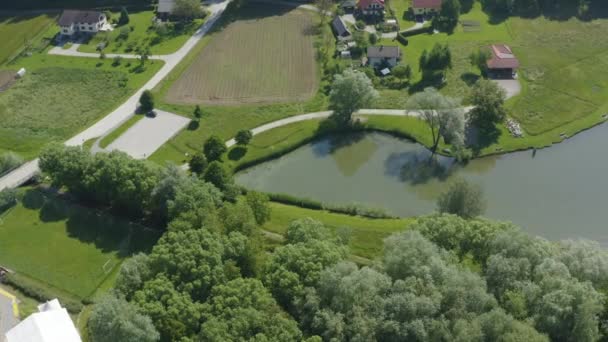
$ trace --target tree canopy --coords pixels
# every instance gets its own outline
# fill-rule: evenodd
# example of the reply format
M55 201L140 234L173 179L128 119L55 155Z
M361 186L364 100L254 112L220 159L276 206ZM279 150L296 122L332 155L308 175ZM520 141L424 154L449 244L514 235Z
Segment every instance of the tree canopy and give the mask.
M350 124L354 112L364 107L370 106L378 96L378 92L374 88L370 79L362 72L350 69L346 69L342 74L335 75L331 88L329 102L330 100L330 107L334 112L333 117L339 124L344 125Z

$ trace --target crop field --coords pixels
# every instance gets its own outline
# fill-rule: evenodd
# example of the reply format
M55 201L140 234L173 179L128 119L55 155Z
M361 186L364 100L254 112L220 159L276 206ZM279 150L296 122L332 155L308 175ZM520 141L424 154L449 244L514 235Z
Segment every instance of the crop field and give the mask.
M55 19L56 15L38 15L34 16L27 16L5 17L0 16L0 65L4 63L9 59L15 56L22 48L25 42L33 39L52 24Z
M7 212L0 216L0 264L22 274L69 293L81 299L90 297L122 262L126 257L138 251L147 251L156 241L158 235L141 227L100 212L73 204L31 188L25 192L22 202Z
M314 96L318 85L318 78L313 44L314 36L312 31L313 18L311 13L286 7L257 4L243 7L240 16L213 37L211 41L182 75L170 88L166 96L166 102L178 104L212 104L221 105L302 101Z

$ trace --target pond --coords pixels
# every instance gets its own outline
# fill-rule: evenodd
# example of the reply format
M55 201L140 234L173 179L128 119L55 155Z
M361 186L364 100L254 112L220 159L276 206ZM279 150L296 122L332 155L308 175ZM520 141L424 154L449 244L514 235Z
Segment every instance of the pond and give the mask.
M531 233L555 240L580 237L596 240L608 246L608 160L606 150L608 146L608 125L603 125L580 134L563 143L536 152L528 151L473 160L465 166L456 164L451 158L440 157L430 160L430 152L419 144L380 133L351 134L321 139L300 148L282 157L256 166L237 174L237 183L252 189L309 198L328 203L359 203L367 206L387 209L390 213L401 216L425 215L435 210L435 200L451 181L460 176L483 187L487 205L485 216L495 219L512 221Z

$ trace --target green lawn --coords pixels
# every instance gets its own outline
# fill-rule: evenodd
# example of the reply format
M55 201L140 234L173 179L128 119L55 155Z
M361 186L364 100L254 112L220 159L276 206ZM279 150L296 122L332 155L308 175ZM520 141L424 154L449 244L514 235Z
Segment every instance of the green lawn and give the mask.
M43 15L34 15L6 17L7 16L0 16L0 66L15 56L24 48L24 43L32 40L45 31L56 20L57 14L47 14Z
M154 11L141 11L129 13L130 22L122 27L126 27L131 29L127 39L118 39L121 29L121 27L116 27L112 32L106 33L98 33L86 44L81 45L78 50L84 52L96 52L96 47L101 41L107 40L111 43L103 50L107 53L134 53L138 46L142 47L149 46L152 54L170 54L176 52L204 22L204 19L198 19L186 24L178 24L172 29L168 29L167 33L161 36L156 31L153 25ZM120 12L112 12L112 18L119 18Z
M120 265L125 258L135 252L148 250L157 240L158 234L138 226L97 211L71 204L36 190L30 189L25 192L22 202L4 214L0 226L0 264L28 277L66 292L80 299L88 298L94 294L98 288Z
M34 158L43 146L50 141L63 141L83 130L113 110L135 92L154 74L159 70L163 63L159 61L151 61L146 64L145 71L139 72L134 70L138 62L124 60L120 66L113 67L111 60L101 60L97 59L47 55L43 53L37 53L30 57L23 57L2 68L11 69L24 66L28 71L27 75L5 92L0 94L0 120L3 124L0 128L0 151L12 150L27 158Z
M101 140L99 145L101 148L105 148L129 129L133 126L139 121L144 118L144 115L137 114L132 117L124 123L102 139Z
M412 223L416 220L412 218L400 219L372 219L356 216L351 216L333 213L327 211L306 209L298 207L285 205L277 203L270 203L272 212L270 221L264 224L263 229L280 234L284 234L290 222L297 219L309 217L324 223L329 228L333 230L344 227L352 229L351 239L349 244L352 254L367 258L372 258L379 255L382 250L383 239L392 233L404 230Z

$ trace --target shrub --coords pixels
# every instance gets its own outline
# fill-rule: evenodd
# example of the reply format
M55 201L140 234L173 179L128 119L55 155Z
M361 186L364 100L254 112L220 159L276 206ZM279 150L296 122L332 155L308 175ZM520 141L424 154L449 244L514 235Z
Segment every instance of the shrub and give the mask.
M366 23L362 20L357 20L355 25L358 29L362 30L365 29L366 25Z
M113 66L119 66L122 62L122 57L120 56L115 56L113 59L112 67Z
M201 153L196 153L198 154L193 155L189 162L189 167L191 172L201 175L202 175L208 165L208 162L205 156Z
M480 187L469 183L465 180L457 180L450 185L447 191L440 195L437 201L437 206L440 212L454 214L467 219L482 215L485 209L485 204L482 191Z
M378 36L374 33L371 33L369 36L369 40L370 44L374 45L375 44L376 44L378 40Z
M253 133L249 130L240 130L236 135L235 139L238 145L245 145L249 144L249 143L253 137Z
M10 152L5 152L7 153L0 154L0 175L2 175L16 168L22 164L23 164L24 160L18 155L14 153Z
M0 213L1 213L13 206L17 203L17 190L13 189L5 189L1 191L0 192Z
M215 136L211 136L204 144L203 148L203 152L205 156L209 162L220 160L221 156L228 150L225 144L219 137Z
M404 38L421 34L427 33L432 33L433 31L433 27L428 26L430 27L423 27L421 28L404 31L399 32L398 37L400 36Z
M140 109L143 113L147 113L153 110L154 108L154 99L153 95L150 90L145 90L142 94L140 98Z
M22 292L29 297L31 297L41 302L45 302L54 298L58 298L62 305L64 307L70 312L75 314L80 312L84 305L78 300L68 295L59 294L55 291L40 285L31 280L16 273L9 273L4 278L4 282L12 286Z

